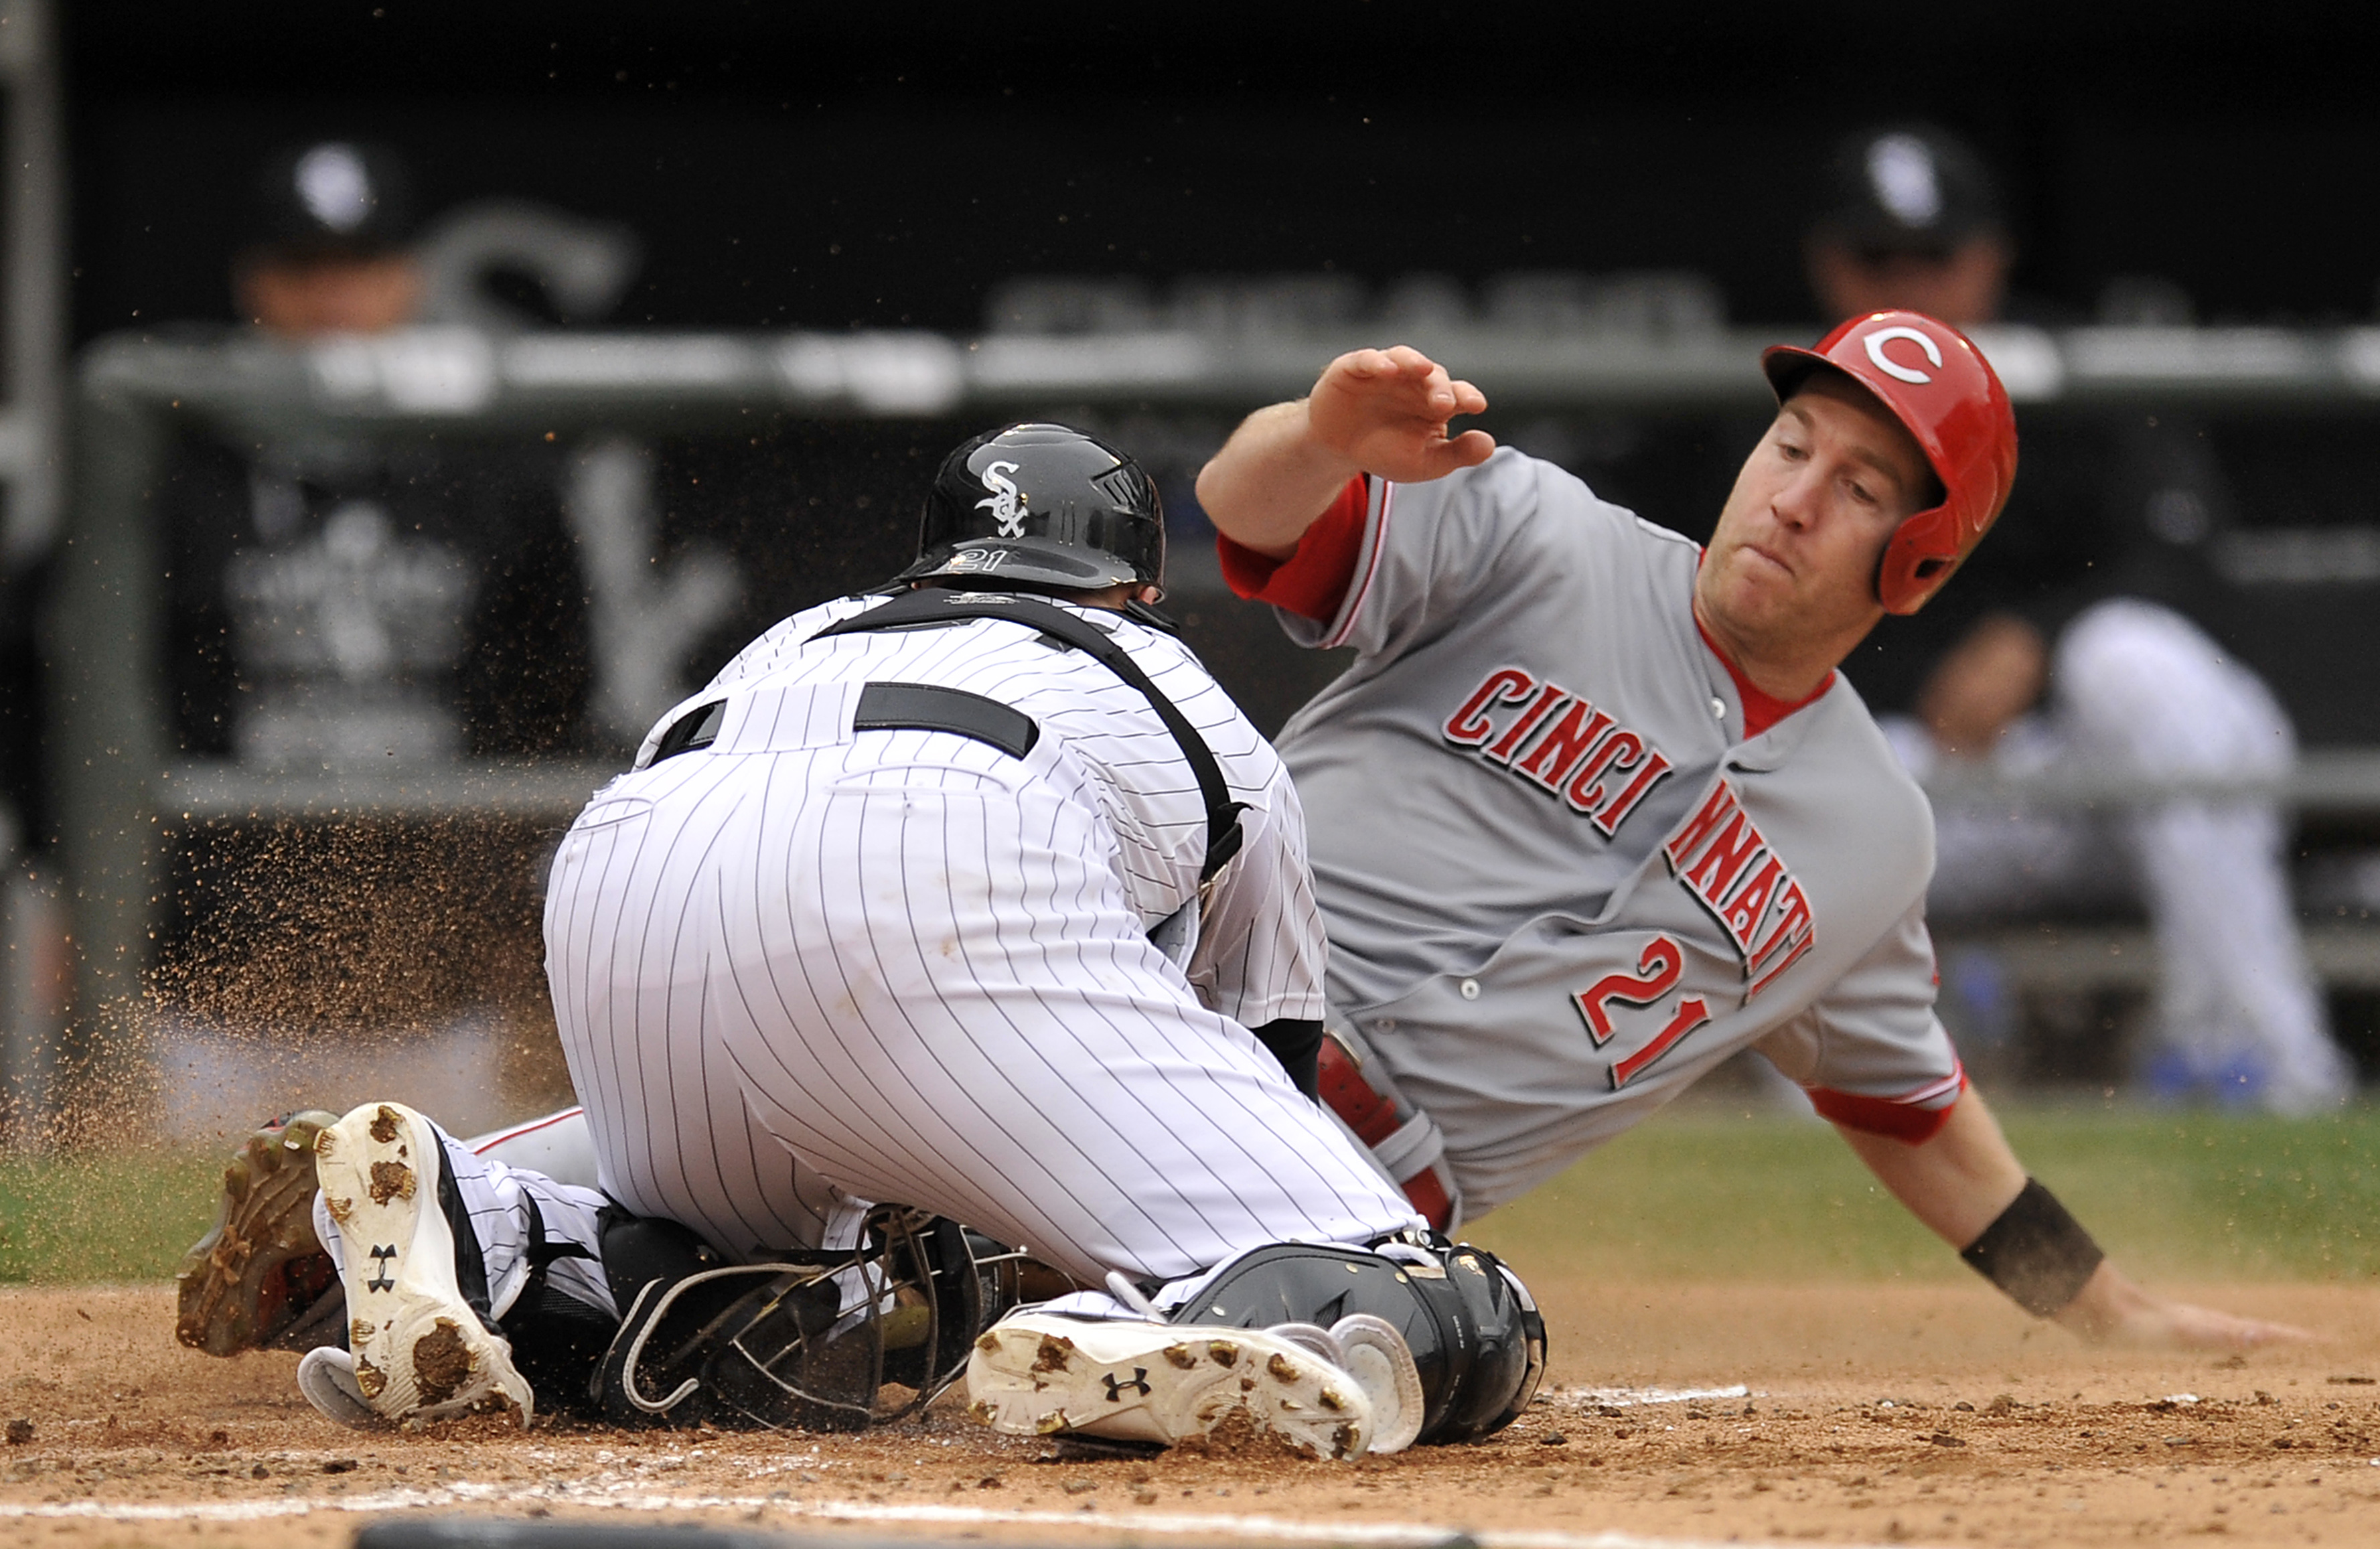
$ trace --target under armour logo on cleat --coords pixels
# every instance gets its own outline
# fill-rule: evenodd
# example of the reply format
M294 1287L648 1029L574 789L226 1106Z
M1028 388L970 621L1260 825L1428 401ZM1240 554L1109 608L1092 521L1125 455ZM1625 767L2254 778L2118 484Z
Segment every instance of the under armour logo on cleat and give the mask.
M387 1272L389 1262L394 1259L397 1249L393 1245L376 1245L370 1249L370 1255L374 1262L374 1275L366 1283L366 1289L374 1291L393 1289L394 1280Z
M1151 1392L1151 1386L1146 1379L1148 1375L1148 1368L1135 1368L1133 1378L1124 1380L1112 1374L1103 1374L1101 1379L1107 1386L1106 1398L1111 1401L1118 1400L1124 1389L1135 1387L1140 1395L1147 1396Z

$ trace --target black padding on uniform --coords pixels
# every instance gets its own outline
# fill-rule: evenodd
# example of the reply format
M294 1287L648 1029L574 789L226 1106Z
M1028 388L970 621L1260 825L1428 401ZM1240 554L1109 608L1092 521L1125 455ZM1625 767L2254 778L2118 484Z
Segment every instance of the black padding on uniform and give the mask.
M1318 1055L1324 1034L1324 1023L1321 1020L1281 1019L1250 1029L1254 1035L1272 1053L1298 1090L1309 1099L1318 1102Z
M439 1146L436 1201L454 1242L457 1287L464 1300L490 1332L497 1332L481 1247L453 1179L444 1133L430 1123L431 1144Z
M596 1419L601 1412L590 1386L618 1327L617 1319L541 1280L532 1280L499 1323L512 1348L513 1362L533 1390L540 1412L564 1411L584 1419Z
M682 753L707 746L714 742L723 723L724 700L698 707L674 721L659 739L651 763L657 763Z
M947 732L980 741L1021 760L1031 750L1038 739L1038 727L1029 716L982 696L947 686L892 682L869 682L862 688L853 723L855 730L913 730Z
M721 1256L698 1234L676 1222L636 1216L617 1204L607 1204L598 1215L600 1258L616 1306L625 1311L650 1281L671 1283L722 1265Z
M2095 1241L2045 1186L2029 1178L2018 1196L1960 1256L2034 1316L2051 1317L2070 1304L2106 1256Z
M1253 1251L1226 1265L1197 1299L1172 1313L1171 1323L1262 1328L1293 1321L1327 1326L1354 1313L1382 1317L1402 1333L1415 1359L1426 1399L1421 1442L1465 1441L1502 1428L1524 1408L1543 1370L1543 1320L1517 1295L1493 1254L1439 1240L1434 1266L1392 1260L1365 1250L1328 1245L1276 1244Z
M527 1217L528 1274L519 1293L498 1325L512 1346L515 1365L528 1382L541 1408L562 1410L588 1419L598 1415L589 1385L617 1328L617 1318L552 1286L551 1265L565 1258L596 1259L595 1253L579 1244L549 1237L540 1207L531 1198Z
M1177 744L1199 787L1208 820L1208 845L1200 875L1202 882L1212 877L1239 850L1245 838L1238 820L1245 805L1233 802L1217 759L1198 732L1113 637L1092 623L1050 604L1027 597L933 587L914 591L814 633L812 641L847 635L990 618L1014 622L1085 651L1142 694Z

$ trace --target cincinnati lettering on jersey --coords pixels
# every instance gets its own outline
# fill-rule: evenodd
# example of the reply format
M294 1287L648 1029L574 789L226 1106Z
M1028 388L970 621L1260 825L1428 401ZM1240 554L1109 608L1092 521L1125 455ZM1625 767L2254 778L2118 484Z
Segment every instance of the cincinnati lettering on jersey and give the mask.
M1730 783L1722 778L1704 803L1682 823L1662 847L1670 870L1714 916L1744 961L1749 1001L1812 947L1813 914L1803 887L1757 829Z
M1485 761L1558 797L1609 838L1672 768L1670 760L1637 732L1616 723L1611 716L1566 688L1509 665L1490 672L1444 723L1441 735L1452 745L1475 751ZM1521 706L1518 713L1499 724L1498 716L1507 706Z

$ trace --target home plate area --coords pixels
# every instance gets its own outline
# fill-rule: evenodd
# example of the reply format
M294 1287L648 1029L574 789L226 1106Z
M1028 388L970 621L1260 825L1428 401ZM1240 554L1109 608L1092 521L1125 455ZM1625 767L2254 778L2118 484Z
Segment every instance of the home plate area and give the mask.
M1548 1386L1522 1421L1489 1441L1330 1465L1260 1450L1113 1457L1078 1446L985 1433L948 1399L921 1418L859 1435L619 1431L563 1422L520 1433L487 1417L386 1434L340 1431L295 1395L292 1356L269 1352L215 1361L173 1344L169 1287L62 1288L0 1291L1 1533L41 1545L320 1544L383 1549L746 1548L798 1540L1133 1544L1264 1542L1533 1549L1730 1543L2099 1544L2218 1533L2230 1542L2346 1544L2380 1538L2380 1297L2359 1285L2201 1288L2212 1304L2314 1328L2319 1343L2241 1357L2093 1351L2022 1316L1981 1285L1627 1285L1584 1281L1543 1289L1555 1359Z

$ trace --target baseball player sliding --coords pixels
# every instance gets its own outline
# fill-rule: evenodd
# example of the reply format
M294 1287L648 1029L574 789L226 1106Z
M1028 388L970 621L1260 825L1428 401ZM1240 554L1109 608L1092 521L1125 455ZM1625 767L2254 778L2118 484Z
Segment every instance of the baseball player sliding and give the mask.
M595 795L554 859L545 922L551 989L601 1188L577 1187L455 1142L401 1104L368 1104L318 1131L315 1228L344 1285L348 1346L309 1352L299 1386L326 1413L359 1422L578 1402L629 1422L865 1424L888 1382L926 1395L965 1363L973 1412L996 1428L1167 1443L1246 1421L1329 1458L1484 1434L1520 1411L1543 1369L1543 1326L1520 1283L1489 1255L1424 1231L1415 1208L1313 1099L1324 954L1297 798L1279 758L1156 613L1164 528L1154 484L1121 453L1062 427L1023 425L965 443L946 461L928 502L918 561L882 593L827 603L772 627L652 730L630 770ZM1015 1264L1013 1244L1089 1289L1018 1312Z
M1707 551L1600 501L1577 478L1448 422L1486 408L1483 393L1410 348L1356 351L1329 364L1307 398L1256 412L1202 472L1197 487L1237 592L1269 603L1300 643L1355 647L1356 663L1293 719L1280 744L1309 816L1318 899L1329 931L1335 1039L1321 1053L1324 1095L1441 1229L1515 1197L1638 1121L1739 1049L1754 1047L1794 1079L1895 1197L2022 1305L2092 1338L2199 1346L2249 1345L2296 1332L2158 1299L2130 1282L2014 1157L1933 1013L1936 974L1922 906L1934 857L1930 810L1837 667L1886 611L1912 612L1944 584L1998 516L2017 468L2014 418L1992 367L1959 332L1915 312L1882 312L1846 322L1814 349L1771 348L1762 359L1780 407L1742 469Z

